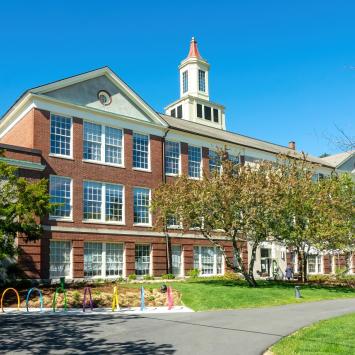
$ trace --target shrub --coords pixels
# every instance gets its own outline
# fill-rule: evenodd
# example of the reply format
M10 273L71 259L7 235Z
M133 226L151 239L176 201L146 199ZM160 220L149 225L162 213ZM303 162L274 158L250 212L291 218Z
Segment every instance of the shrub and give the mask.
M80 303L80 292L76 290L77 291L73 291L72 294L73 302L76 304Z
M242 279L240 275L232 271L226 271L223 276L224 281L225 280L228 280L237 281Z
M324 275L320 274L318 275L309 275L308 277L308 281L312 282L321 283L329 282L334 281L334 278L330 275Z
M126 281L126 279L122 277L120 277L116 279L116 283L125 283Z
M191 277L192 278L196 278L198 277L200 273L199 269L192 269L187 272L187 276Z
M162 277L162 279L175 279L175 275L173 274L164 274L160 277Z
M132 274L128 275L128 280L133 281L131 280L136 280L137 278L136 274Z
M151 296L148 297L148 301L154 301L155 299L155 297L151 295Z
M150 275L144 275L143 278L143 280L154 280L154 277Z

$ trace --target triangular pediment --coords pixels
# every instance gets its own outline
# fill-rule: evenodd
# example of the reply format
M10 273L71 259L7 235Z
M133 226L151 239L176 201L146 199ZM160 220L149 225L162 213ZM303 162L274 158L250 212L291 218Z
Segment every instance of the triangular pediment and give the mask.
M47 96L64 102L68 102L73 104L104 111L144 121L166 126L165 121L130 88L115 74L107 67L66 79L31 90L31 92ZM110 96L110 103L107 105L102 104L97 96L100 91L106 91Z

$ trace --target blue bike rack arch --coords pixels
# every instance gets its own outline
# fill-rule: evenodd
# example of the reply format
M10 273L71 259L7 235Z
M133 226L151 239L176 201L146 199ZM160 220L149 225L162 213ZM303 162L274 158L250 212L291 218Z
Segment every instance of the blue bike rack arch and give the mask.
M29 311L28 304L30 295L33 291L37 291L38 295L39 293L40 301L40 311L43 312L43 296L41 290L37 288L34 287L30 289L29 290L26 297L26 308L28 313Z

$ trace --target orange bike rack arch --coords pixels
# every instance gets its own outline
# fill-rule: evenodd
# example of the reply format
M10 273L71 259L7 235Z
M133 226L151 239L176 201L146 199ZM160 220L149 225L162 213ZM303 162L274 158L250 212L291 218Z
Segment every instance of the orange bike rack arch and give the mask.
M17 297L18 305L17 307L19 311L20 309L20 299L18 291L14 288L9 288L5 289L2 295L1 300L1 306L2 312L5 312L3 308L3 301L4 297L7 292L8 291L13 290L11 291L15 292L15 293Z

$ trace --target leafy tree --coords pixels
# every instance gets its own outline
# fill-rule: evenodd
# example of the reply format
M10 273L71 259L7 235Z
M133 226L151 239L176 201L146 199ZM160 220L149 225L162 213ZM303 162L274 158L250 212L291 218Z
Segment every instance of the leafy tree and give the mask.
M7 257L11 257L15 255L17 251L16 244L16 239L19 234L27 241L34 241L39 239L42 234L42 228L39 222L40 218L49 213L51 209L50 198L48 191L48 187L47 180L44 179L37 182L31 182L22 177L18 177L17 168L0 161L0 260Z
M304 155L303 159L288 159L282 158L279 164L279 169L282 176L282 198L279 219L275 236L291 249L295 249L299 257L300 272L303 281L307 280L307 261L313 247L319 251L346 250L354 247L354 183L348 175L332 175L319 181L314 181L313 177L315 166L310 164Z
M210 174L206 174L202 180L193 180L185 176L178 177L172 184L164 184L153 193L152 209L156 214L156 228L163 230L168 227L166 222L173 216L180 221L185 232L192 228L198 231L223 253L227 266L237 272L242 273L250 286L256 286L253 271L257 248L264 241L273 233L279 212L279 199L280 177L272 163L264 161L258 163L258 167L247 165L238 165L228 160L228 155L224 150L219 153L222 167L221 172L215 171ZM233 259L229 258L221 242L215 235L221 234L233 244ZM248 266L242 261L242 248L246 241L251 245L251 256Z

